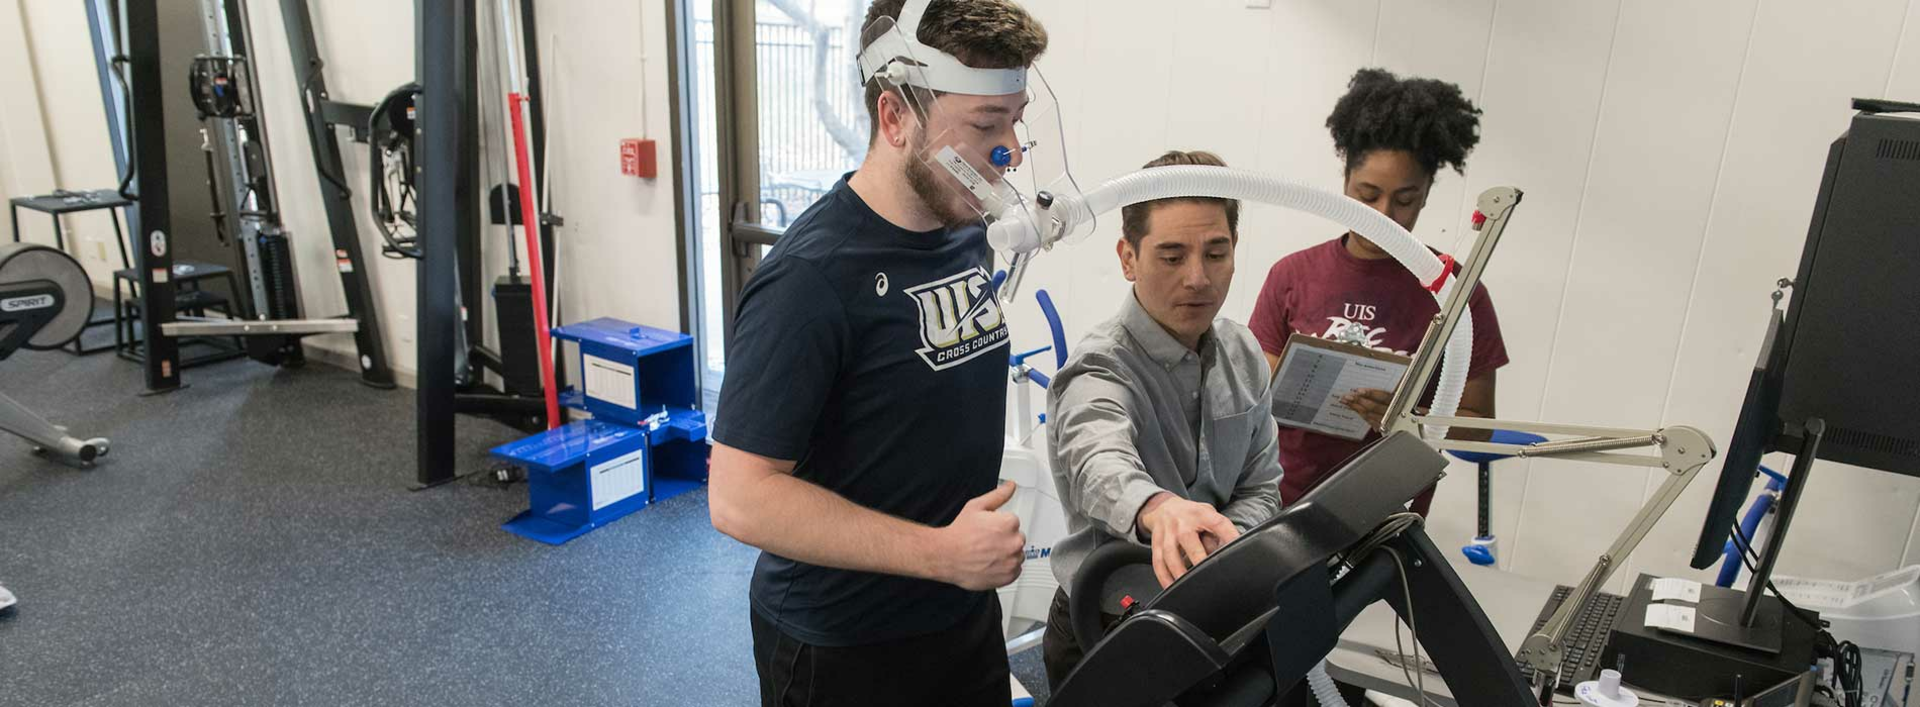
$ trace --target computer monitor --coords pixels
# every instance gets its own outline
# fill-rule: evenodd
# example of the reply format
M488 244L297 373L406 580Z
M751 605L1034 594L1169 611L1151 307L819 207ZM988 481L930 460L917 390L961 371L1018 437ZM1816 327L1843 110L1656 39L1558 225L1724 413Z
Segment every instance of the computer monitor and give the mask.
M1920 383L1920 275L1920 179L1920 119L1888 113L1920 113L1920 105L1858 100L1850 130L1831 145L1787 313L1772 316L1691 564L1705 570L1720 557L1763 454L1778 451L1796 454L1795 467L1779 507L1776 528L1748 589L1742 622L1750 627L1812 461L1818 458L1920 477L1920 408L1909 399Z
M1822 183L1828 206L1805 247L1784 329L1788 342L1777 411L1782 424L1778 448L1796 449L1805 420L1821 418L1828 428L1819 458L1911 476L1920 476L1920 414L1911 398L1920 385L1920 270L1920 118L1862 113L1854 119L1837 166Z
M1721 473L1690 565L1697 569L1707 569L1720 559L1764 454L1773 447L1777 425L1775 411L1778 403L1778 378L1775 372L1780 369L1780 354L1784 348L1779 341L1782 317L1776 309L1769 314L1768 327L1757 362L1750 375L1747 389L1724 460Z
M1831 147L1787 315L1771 319L1692 563L1695 568L1708 568L1718 559L1764 452L1799 450L1807 420L1821 418L1827 429L1817 454L1820 458L1920 477L1920 408L1909 398L1920 384L1920 282L1920 188L1920 119L1864 111ZM1920 105L1858 102L1864 109L1920 111Z

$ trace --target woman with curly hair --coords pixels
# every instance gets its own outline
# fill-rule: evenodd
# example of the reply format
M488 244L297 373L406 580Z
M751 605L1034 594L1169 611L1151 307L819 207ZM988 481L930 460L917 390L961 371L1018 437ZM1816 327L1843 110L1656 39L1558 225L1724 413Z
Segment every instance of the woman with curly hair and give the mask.
M1442 167L1461 173L1467 156L1477 142L1480 110L1464 97L1457 85L1423 77L1402 79L1384 70L1371 67L1357 72L1327 120L1336 154L1343 159L1344 192L1412 231ZM1278 369L1288 337L1295 332L1406 354L1415 349L1439 306L1423 284L1381 248L1350 231L1324 243L1289 255L1273 265L1258 297L1250 325L1273 368ZM1346 458L1376 438L1391 395L1387 390L1362 390L1341 401L1370 421L1375 430L1361 440L1351 440L1279 424L1279 454L1284 473L1281 486L1283 504L1291 504ZM1458 415L1493 417L1496 369L1508 362L1496 315L1484 285L1475 289L1468 303L1475 323L1471 363ZM1431 489L1414 502L1414 510L1425 515L1432 498ZM1452 436L1484 439L1487 432L1459 429Z

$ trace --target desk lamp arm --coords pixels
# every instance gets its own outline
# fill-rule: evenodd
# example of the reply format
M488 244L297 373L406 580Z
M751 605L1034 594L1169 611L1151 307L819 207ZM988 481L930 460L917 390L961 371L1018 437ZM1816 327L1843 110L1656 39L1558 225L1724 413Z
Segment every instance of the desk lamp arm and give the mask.
M1630 466L1659 467L1670 474L1542 627L1525 638L1516 661L1533 669L1538 680L1544 681L1542 695L1549 695L1560 667L1565 639L1578 613L1677 500L1698 472L1718 454L1708 435L1693 427L1675 426L1652 431L1475 418L1404 417L1416 427L1429 424L1454 428L1501 429L1547 434L1578 435L1575 439L1520 445L1446 439L1426 440L1437 450L1492 452L1523 457L1549 457ZM1649 446L1656 447L1660 456L1616 454L1612 452Z

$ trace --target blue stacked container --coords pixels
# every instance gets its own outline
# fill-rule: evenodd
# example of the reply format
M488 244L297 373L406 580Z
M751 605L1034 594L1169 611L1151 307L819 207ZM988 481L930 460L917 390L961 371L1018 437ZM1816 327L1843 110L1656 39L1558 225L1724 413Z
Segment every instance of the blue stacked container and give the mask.
M554 328L553 338L577 344L581 387L561 393L561 403L594 416L491 450L496 456L527 468L530 508L502 526L505 530L556 546L648 505L701 487L707 480L706 418L700 409L693 341L690 336L605 318Z

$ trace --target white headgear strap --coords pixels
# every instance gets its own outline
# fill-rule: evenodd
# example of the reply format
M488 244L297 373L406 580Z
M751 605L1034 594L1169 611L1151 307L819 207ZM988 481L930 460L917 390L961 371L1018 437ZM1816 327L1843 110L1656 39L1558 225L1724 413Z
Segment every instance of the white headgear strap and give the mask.
M929 0L908 0L902 9L896 26L875 39L859 56L863 79L883 78L896 85L906 84L933 91L969 95L1004 95L1022 92L1027 87L1026 67L1002 69L984 69L967 66L954 56L923 44L916 38Z

